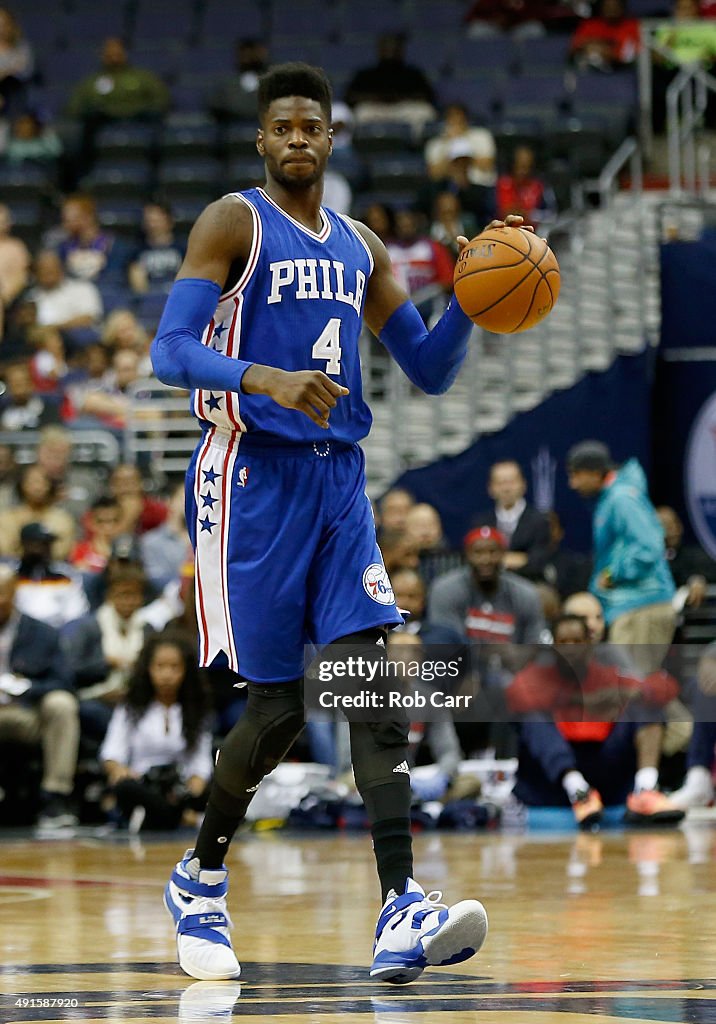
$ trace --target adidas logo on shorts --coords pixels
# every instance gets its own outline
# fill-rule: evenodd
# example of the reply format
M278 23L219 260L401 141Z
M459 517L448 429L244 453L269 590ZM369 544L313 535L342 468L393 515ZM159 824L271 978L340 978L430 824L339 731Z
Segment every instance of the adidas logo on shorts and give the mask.
M401 773L410 774L410 769L408 763L404 760L393 769L393 773Z

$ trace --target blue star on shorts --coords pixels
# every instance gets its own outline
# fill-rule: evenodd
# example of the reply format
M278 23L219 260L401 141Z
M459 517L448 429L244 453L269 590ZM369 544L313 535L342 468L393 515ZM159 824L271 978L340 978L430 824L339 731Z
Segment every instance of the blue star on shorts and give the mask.
M213 485L217 479L222 475L217 473L211 468L206 471L202 471L205 478L205 483L208 483L209 485Z
M202 508L208 507L213 511L213 506L219 499L208 493L206 494L202 494L201 496L203 503Z
M210 411L220 410L221 404L220 406L221 400L212 393L207 401L207 404Z
M217 524L216 522L212 522L209 518L207 513L207 516L203 520L199 520L201 527L201 532L205 531L211 534L213 529Z

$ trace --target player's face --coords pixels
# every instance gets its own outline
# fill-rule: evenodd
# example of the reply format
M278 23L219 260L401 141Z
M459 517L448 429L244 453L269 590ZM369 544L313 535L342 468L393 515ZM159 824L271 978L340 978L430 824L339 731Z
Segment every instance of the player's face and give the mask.
M292 96L274 100L268 108L257 136L257 150L265 160L268 176L290 191L307 189L321 180L332 148L332 135L329 124L319 102L302 97Z

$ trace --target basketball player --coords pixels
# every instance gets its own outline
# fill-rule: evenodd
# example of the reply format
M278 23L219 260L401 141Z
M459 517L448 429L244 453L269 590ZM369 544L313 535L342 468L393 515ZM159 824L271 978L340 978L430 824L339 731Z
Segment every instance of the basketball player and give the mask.
M175 866L164 899L176 922L179 965L193 978L213 980L239 976L240 968L228 938L226 850L262 778L280 762L303 726L302 681L306 643L322 648L321 660L384 656L386 628L402 623L377 544L358 442L368 433L372 417L362 398L358 343L363 318L418 388L435 395L450 387L465 356L471 323L454 301L430 333L394 278L384 245L366 227L321 207L323 174L332 149L330 86L322 71L300 64L273 67L259 82L257 149L266 162L266 187L228 195L207 207L192 229L186 257L169 297L151 352L158 379L193 391L193 407L204 432L187 475L187 521L196 553L196 589L201 665L226 664L248 682L247 710L225 740L218 760L205 818L195 847ZM371 976L396 983L412 982L426 966L458 963L473 955L483 943L488 923L482 904L472 899L448 908L428 897L412 876L407 726L397 720L350 724L354 776L368 812L384 904L378 921Z

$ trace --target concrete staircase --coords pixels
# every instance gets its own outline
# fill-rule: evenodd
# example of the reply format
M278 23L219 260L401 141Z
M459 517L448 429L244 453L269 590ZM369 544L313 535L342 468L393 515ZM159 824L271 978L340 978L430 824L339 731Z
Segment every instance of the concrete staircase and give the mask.
M514 336L498 336L476 329L473 334L468 357L456 383L448 394L434 399L415 390L377 342L367 335L362 342L365 397L373 410L374 426L364 445L367 460L368 488L372 497L381 493L405 469L461 452L480 435L500 430L516 413L533 408L555 391L569 387L589 371L606 370L618 353L636 352L657 339L659 324L658 227L657 207L665 200L665 193L618 193L607 209L587 210L569 234L551 238L563 272L559 302L544 325Z

